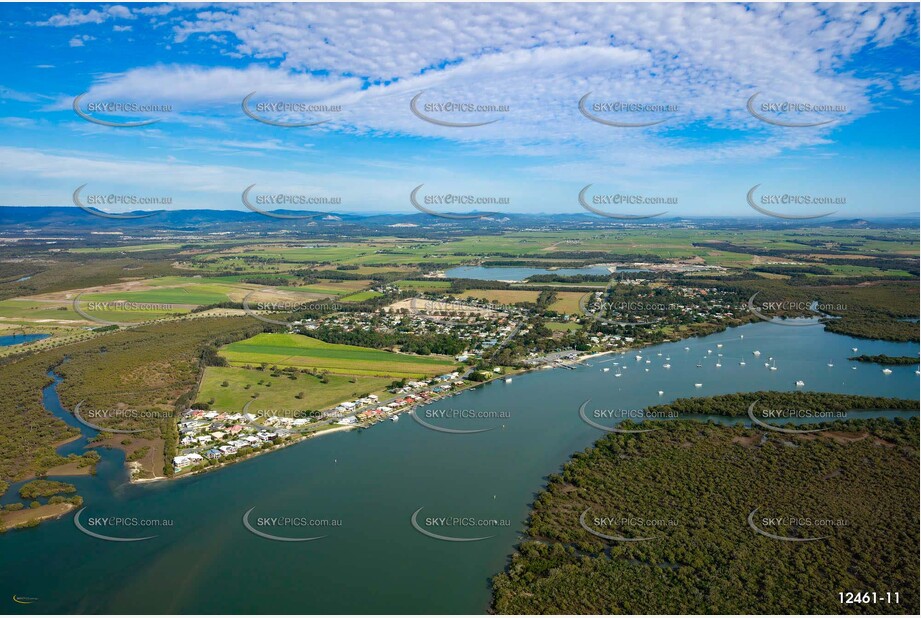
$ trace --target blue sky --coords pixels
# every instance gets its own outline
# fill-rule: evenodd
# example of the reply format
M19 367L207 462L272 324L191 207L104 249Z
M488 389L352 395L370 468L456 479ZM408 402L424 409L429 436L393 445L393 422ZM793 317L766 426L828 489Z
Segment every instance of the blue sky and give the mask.
M548 4L354 5L1 4L0 47L5 61L0 77L0 205L71 205L73 189L85 183L89 192L172 197L172 208L242 209L241 190L255 183L261 192L341 198L340 212L412 212L409 191L423 183L427 192L510 198L506 212L581 212L577 194L588 183L596 193L678 198L670 215L753 215L744 198L754 184L764 193L844 197L839 216L858 217L917 214L919 189L918 5L894 4L783 5ZM84 93L81 110L93 102L170 106L170 112L90 113L93 117L117 123L158 119L152 126L112 128L80 119L72 109L74 97ZM259 111L266 120L291 123L325 120L322 125L289 128L258 122L242 114L241 100L254 91L250 109L263 102L327 106L317 113ZM758 106L778 102L833 106L828 112L775 112ZM745 104L756 92L755 110L781 123L833 122L809 127L778 126L755 118ZM493 106L496 112L438 110L443 102ZM597 119L617 123L660 123L641 127L610 126L581 114L578 101L591 92L584 105ZM664 111L610 111L611 102L664 107ZM620 211L641 214L654 207L639 204ZM434 123L413 114L409 102L421 92L416 109ZM482 123L469 127L443 126L437 122ZM794 205L783 212L803 214L808 208Z

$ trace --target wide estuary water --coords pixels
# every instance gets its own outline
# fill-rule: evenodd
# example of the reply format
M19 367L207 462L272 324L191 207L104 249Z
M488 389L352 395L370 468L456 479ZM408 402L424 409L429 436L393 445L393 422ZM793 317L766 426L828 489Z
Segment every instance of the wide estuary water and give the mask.
M550 473L558 471L571 454L589 446L603 434L580 419L579 405L591 398L591 408L638 408L683 397L761 390L795 390L794 381L804 380L803 390L918 398L917 366L898 366L885 376L880 366L847 361L855 346L861 354L918 355L918 346L852 339L824 332L821 326L796 328L760 323L697 339L651 347L640 352L590 359L585 367L539 371L486 385L433 404L431 408L498 413L492 418L444 420L418 413L430 423L457 429L495 428L476 434L448 434L425 428L406 415L365 430L330 434L211 473L178 481L129 485L117 453L105 453L97 477L61 479L75 483L86 504L80 519L85 527L112 537L155 537L137 542L104 541L79 532L72 516L0 536L5 594L39 599L31 605L5 604L6 612L207 613L483 613L490 603L489 577L503 569L522 533L530 504ZM287 537L325 537L311 542L281 542L255 535L243 525L243 516L252 509L249 523L260 532ZM270 526L260 519L274 516L329 521L324 525ZM410 520L418 510L417 524L427 532L457 538L489 538L468 542L448 542L419 533ZM472 518L448 527L428 519L442 517ZM125 518L120 525L89 525L105 518ZM56 398L49 387L45 404L55 412ZM773 356L776 371L763 366ZM161 525L148 525L140 520L160 520Z

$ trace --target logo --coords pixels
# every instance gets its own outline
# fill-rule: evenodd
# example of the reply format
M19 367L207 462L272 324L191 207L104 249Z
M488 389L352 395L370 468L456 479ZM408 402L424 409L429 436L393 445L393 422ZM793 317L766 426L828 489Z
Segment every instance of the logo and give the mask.
M78 530L87 535L98 539L113 542L136 542L149 540L157 537L157 535L135 538L113 537L100 534L88 530L80 521L80 516L87 508L86 506L75 513L73 521ZM138 523L136 519L131 518L127 519L119 518L90 518L98 525L135 525Z
M751 115L761 121L769 124L778 126L799 128L806 127L815 127L829 124L835 122L835 120L827 120L823 121L802 123L788 122L769 118L757 112L754 107L754 101L761 93L756 91L747 101L746 108ZM777 105L767 104L763 104L762 109L769 109L777 111L787 111L791 106L795 112L798 108L801 111L812 111L808 105L804 104L783 104Z
M88 213L99 217L113 219L136 219L149 217L163 212L163 210L154 211L142 214L117 214L109 213L93 208L87 206L83 204L80 198L80 193L87 183L85 183L77 188L72 195L73 203L79 208ZM120 200L113 199L121 196L116 196L112 193L105 201L112 203Z
M751 404L748 409L748 415L752 422L762 427L773 431L791 434L802 434L820 432L825 430L823 429L818 429L804 430L790 429L778 427L768 424L757 418L754 414L754 406L761 400L757 400Z
M473 542L487 540L495 537L497 535L469 538L445 536L434 533L425 529L418 523L417 518L419 514L425 507L420 507L411 515L411 525L420 533L428 537L443 541L452 542ZM499 520L478 521L472 518L451 518L443 517L441 518L428 518L426 521L433 525L456 525L467 526L491 524L496 525L502 525Z
M750 528L758 534L776 540L791 542L807 542L821 540L828 538L828 536L799 538L795 537L790 537L772 534L761 529L755 524L754 517L760 507L756 507L748 516L748 524ZM777 523L782 523L780 518L772 518ZM765 521L764 517L762 521ZM771 521L769 518L767 521Z
M578 104L579 110L586 118L595 122L612 127L627 128L637 128L653 126L664 122L668 119L663 119L655 121L633 123L612 121L597 116L589 111L586 106L586 101L593 92L588 92L580 99ZM606 105L602 104L601 107L606 111L632 111L630 105L627 105L622 108L618 105ZM635 111L645 111L640 108ZM644 106L636 106L641 108Z
M417 117L425 121L439 126L457 128L467 128L483 126L495 123L501 119L495 119L482 122L472 122L466 123L445 121L434 118L422 113L418 108L418 101L425 91L422 91L413 97L410 103L411 112ZM447 112L472 112L481 111L480 107L490 107L488 106L478 106L474 104L460 104L447 103L443 104L435 104L425 105L426 110L430 109Z
M410 192L410 201L412 206L419 211L429 215L448 219L463 220L487 218L502 215L498 212L485 212L473 214L459 214L441 213L427 208L420 204L417 198L417 194L424 184L420 184ZM431 198L433 202L443 203L447 205L456 204L475 204L481 201L484 203L497 203L499 200L492 198L477 198L473 196L463 196L446 195L442 196L431 196L423 199L428 203Z
M73 110L79 117L92 123L104 126L122 128L126 128L146 126L159 122L159 119L152 119L143 121L127 122L115 122L98 119L83 111L80 107L80 100L88 93L84 93L74 98L72 106ZM142 107L129 105L123 107ZM114 111L123 111L119 109Z
M622 542L636 542L652 540L659 537L648 537L630 538L614 535L608 535L597 531L588 526L586 522L586 516L591 509L587 508L582 513L579 518L580 526L589 533L597 537L608 540Z
M304 215L290 215L274 213L263 210L252 204L249 198L250 191L257 185L253 184L245 189L240 196L243 204L246 208L263 216L279 219L314 219L325 215L319 213ZM278 203L283 203L286 201L282 198Z
M12 600L17 603L25 605L32 604L40 599L33 597L28 597L16 595L12 595Z
M620 214L609 213L594 207L586 199L586 192L594 185L588 184L579 192L578 199L581 206L586 210L592 213L608 218L624 220L638 220L651 218L667 214L668 210L648 215ZM619 203L627 202L632 203L652 203L646 200L651 200L657 203L662 203L659 198L642 198L642 196L617 196L627 199L619 200L601 200L604 201L615 201ZM671 200L674 198L663 198L666 200Z
M471 434L483 433L497 429L499 427L494 427L470 430L452 429L435 426L424 421L417 415L415 407L410 411L409 416L415 421L424 427L431 430L454 435ZM441 414L440 417L445 417L445 414Z
M269 540L281 542L308 542L326 538L328 535L314 537L286 537L269 534L256 529L249 521L249 516L256 507L253 507L244 513L242 520L244 527L250 532L258 536ZM303 525L310 522L303 518L258 518L267 525Z
M586 315L601 323L611 326L628 327L649 325L652 322L631 322L611 320L602 316L602 313L609 307L617 309L619 307L613 306L606 302L603 302L599 310L589 308L587 299L594 293L588 292L579 299L579 306L581 311ZM606 288L605 293L611 288L612 282Z
M241 105L243 113L252 119L268 125L285 128L299 128L317 126L330 121L324 120L310 122L294 123L289 123L271 120L256 115L249 107L249 102L256 93L251 91L242 101ZM270 110L281 108L279 111L286 111L290 108L296 111L311 111L308 106L302 106L295 104L291 105L287 105L283 103L276 103L268 106Z
M778 213L762 206L757 205L753 198L754 192L762 185L759 183L751 188L747 194L747 202L750 207L760 213L776 218L788 220L807 220L825 217L836 213L838 211L831 211L819 214L809 215L791 215ZM797 204L810 203L813 201L807 196L793 196L785 195L783 196L766 196L762 197L762 203ZM823 203L827 200L819 200Z
M251 317L264 322L287 327L291 327L296 325L294 322L278 320L259 315L254 311L262 311L287 313L309 309L313 307L323 310L330 309L333 311L339 311L339 305L335 304L329 305L322 303L316 306L315 301L301 301L297 302L287 301L257 302L255 309L250 306L250 297L258 293L274 293L275 291L267 289L261 290L254 290L246 295L242 300L242 304L244 312Z
M637 434L655 431L659 428L633 430L619 429L616 427L608 427L597 423L589 419L586 413L586 408L591 400L589 399L582 403L579 409L579 413L580 417L584 422L593 427L600 430L613 433L630 434ZM605 417L612 416L609 411L599 410L595 410L595 414L604 413L601 415Z
M98 431L121 434L131 434L146 431L146 429L130 430L121 430L108 428L95 425L88 422L84 419L81 413L81 408L85 400L81 400L75 407L73 411L73 415L78 421L86 426ZM137 410L134 410L135 414L137 414Z
M794 322L786 320L775 320L772 318L763 314L756 309L753 302L756 296L762 292L759 291L752 295L747 304L749 310L759 318L770 323L784 326L793 327L815 326L818 324L814 322ZM800 309L811 311L812 310L805 307L797 307ZM778 308L785 308L785 306L781 303ZM815 317L820 317L816 313L812 312ZM791 306L786 308L795 308Z

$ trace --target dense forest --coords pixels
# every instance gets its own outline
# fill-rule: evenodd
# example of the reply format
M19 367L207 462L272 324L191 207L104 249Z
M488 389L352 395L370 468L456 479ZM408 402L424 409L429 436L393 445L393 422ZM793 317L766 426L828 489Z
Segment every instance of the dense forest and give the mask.
M915 365L919 363L919 357L901 356L896 357L883 354L879 355L861 355L848 358L851 360L867 363L874 363L884 365Z
M660 431L641 434L609 434L585 451L575 454L535 500L527 529L528 539L519 546L506 571L493 578L494 611L505 614L853 614L918 614L919 562L918 419L889 421L882 419L836 423L828 433L782 437L749 428L691 421L660 422ZM899 591L900 604L841 605L838 594L847 591ZM772 534L800 539L819 538L809 542L792 542L765 537L749 527L748 517L757 508L756 526ZM595 533L647 541L627 542L599 538L580 524L580 516Z
M64 406L69 410L83 400L83 410L111 411L104 425L119 429L150 429L139 436L164 437L167 461L171 458L176 436L175 411L188 403L209 349L262 332L267 325L250 318L204 318L178 320L105 333L95 338L69 346L7 359L1 364L4 379L0 385L0 395L5 403L5 414L0 415L0 482L7 483L33 475L41 475L50 468L70 461L55 452L54 445L79 435L78 430L53 417L42 405L41 390L52 381L47 372L52 369L64 377L58 391Z
M895 398L803 391L760 391L745 393L734 393L709 397L680 398L670 403L648 407L649 412L659 415L708 415L738 417L747 416L749 406L755 401L759 402L758 408L809 410L815 412L842 412L856 410L919 410L919 401Z

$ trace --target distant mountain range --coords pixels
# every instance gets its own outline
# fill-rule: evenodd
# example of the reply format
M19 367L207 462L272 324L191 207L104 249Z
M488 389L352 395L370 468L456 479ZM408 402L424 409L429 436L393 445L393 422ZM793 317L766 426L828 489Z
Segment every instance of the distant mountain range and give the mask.
M276 218L252 212L236 210L166 210L141 218L124 219L95 215L77 207L20 207L0 206L0 237L38 237L50 235L103 234L138 236L195 236L225 234L312 236L357 234L420 237L420 232L437 237L461 233L496 233L502 231L529 229L604 229L664 227L719 229L775 229L795 227L822 227L868 229L918 227L919 218L901 217L862 219L823 219L804 221L787 221L758 216L746 217L663 217L634 221L609 219L584 213L562 214L507 214L466 219L444 218L421 213L405 214L347 214L311 213L311 218ZM271 214L303 217L305 212L278 210Z

